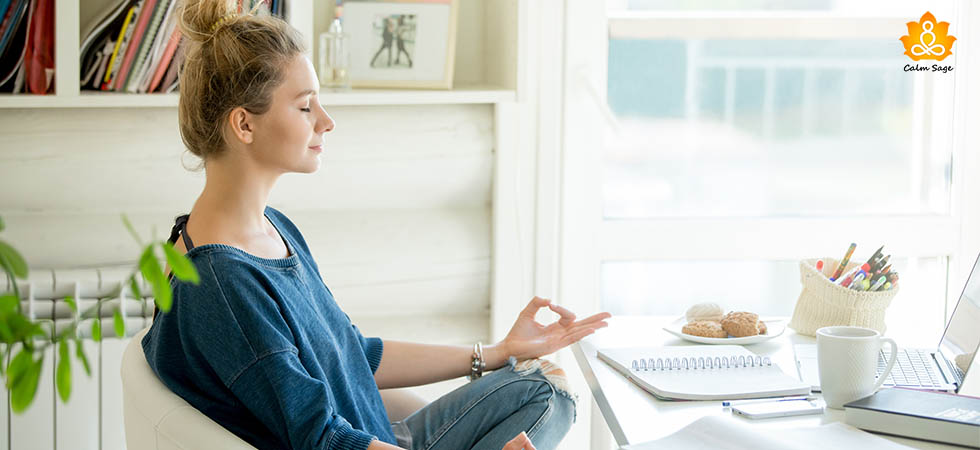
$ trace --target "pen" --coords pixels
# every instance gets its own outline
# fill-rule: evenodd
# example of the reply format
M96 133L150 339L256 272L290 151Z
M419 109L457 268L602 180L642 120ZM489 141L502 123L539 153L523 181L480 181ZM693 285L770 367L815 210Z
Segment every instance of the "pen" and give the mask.
M837 283L845 287L846 287L853 281L856 274L862 271L866 273L870 270L870 266L866 263L865 263L860 266L853 268L846 273L842 275L840 279L837 280Z
M856 243L851 243L848 248L847 253L846 251L844 258L840 262L831 279L832 280L838 279L848 264L849 260L853 253L856 248Z
M884 285L887 281L887 277L885 276L880 276L875 283L868 289L871 291L876 291Z
M880 247L874 252L868 260L867 263L870 266L877 258L881 256L881 253L883 249L884 245Z
M810 401L815 400L819 397L813 396L795 396L797 397L771 398L754 399L746 400L726 401L722 401L722 407L736 406L736 405L756 403L774 402L795 401Z

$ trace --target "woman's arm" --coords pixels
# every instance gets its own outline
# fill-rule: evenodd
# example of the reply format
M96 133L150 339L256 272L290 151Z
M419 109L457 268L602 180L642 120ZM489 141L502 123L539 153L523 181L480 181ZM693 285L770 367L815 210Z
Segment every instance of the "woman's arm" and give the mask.
M580 320L570 311L543 298L535 297L521 312L509 333L500 343L482 347L487 370L497 369L505 365L508 358L513 356L520 360L535 358L555 352L593 333L597 329L607 326L608 313L599 313ZM395 341L384 341L382 357L374 376L379 389L416 386L455 378L470 374L472 347L419 344ZM560 320L544 326L534 320L538 310L546 307L560 316Z
M375 380L379 389L407 387L427 384L469 375L472 359L473 347L421 344L406 342L385 340L381 362L375 374ZM482 347L487 370L493 370L504 366L509 356L501 343Z

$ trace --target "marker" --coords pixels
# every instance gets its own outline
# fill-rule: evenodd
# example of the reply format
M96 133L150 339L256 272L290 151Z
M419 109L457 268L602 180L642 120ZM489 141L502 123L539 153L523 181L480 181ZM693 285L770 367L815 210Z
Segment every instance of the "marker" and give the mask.
M880 276L882 277L878 278L876 282L872 285L871 286L869 290L874 291L876 291L884 285L887 281L887 277L885 276Z
M849 278L853 281L853 276L860 271L869 272L871 267L866 263L859 266L853 268L843 275L838 284L840 284L843 286L847 286L843 283ZM847 282L850 283L850 281Z
M856 248L856 243L851 243L848 248L846 252L844 257L839 264L832 277L830 278L835 279L839 278L843 271L847 265L851 256Z
M824 264L822 260L818 260L816 264L816 268L817 270L822 272L822 271Z

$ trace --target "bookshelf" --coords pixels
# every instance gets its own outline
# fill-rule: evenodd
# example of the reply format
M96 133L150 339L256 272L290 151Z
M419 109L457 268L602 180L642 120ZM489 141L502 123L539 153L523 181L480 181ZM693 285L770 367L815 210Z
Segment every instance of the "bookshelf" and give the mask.
M351 105L493 104L516 101L522 64L519 57L519 11L526 0L460 0L459 9L454 88L449 90L383 89L355 89L341 92L322 90L320 96L324 105ZM80 65L79 46L84 37L80 35L84 24L95 19L113 4L115 0L56 0L55 23L55 93L50 95L0 94L0 109L25 108L144 108L177 107L177 94L129 94L109 92L80 91L78 80ZM333 17L334 0L291 0L287 12L287 20L303 34L315 68L319 34L327 29Z

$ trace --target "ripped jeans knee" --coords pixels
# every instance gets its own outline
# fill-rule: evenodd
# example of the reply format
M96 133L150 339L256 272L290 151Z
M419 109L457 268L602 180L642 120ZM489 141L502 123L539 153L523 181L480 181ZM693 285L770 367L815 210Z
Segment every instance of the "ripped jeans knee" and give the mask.
M508 365L512 366L515 373L520 376L525 376L537 373L540 373L558 394L562 397L570 401L573 412L573 416L572 421L574 422L577 415L576 406L578 398L577 394L572 392L565 372L562 367L550 361L543 359L535 358L523 360L518 362L513 356L508 360Z

